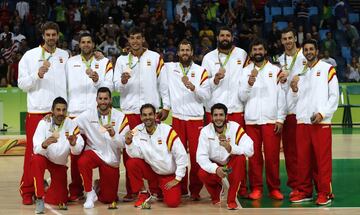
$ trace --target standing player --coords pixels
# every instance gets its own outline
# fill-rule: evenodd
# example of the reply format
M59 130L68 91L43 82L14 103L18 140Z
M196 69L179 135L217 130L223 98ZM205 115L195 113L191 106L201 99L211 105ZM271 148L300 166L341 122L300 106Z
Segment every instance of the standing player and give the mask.
M297 162L297 170L302 173L297 175L297 187L298 193L290 198L290 201L296 203L298 202L311 201L312 197L314 183L316 183L318 193L317 197L316 204L321 205L329 204L334 196L332 192L332 142L331 119L338 106L339 92L338 82L335 69L329 64L318 59L318 48L316 40L308 40L303 43L303 53L307 60L307 63L303 70L291 80L291 89L296 100L296 110L297 126L296 130L297 152L297 159L302 162ZM313 170L317 170L318 177L314 178Z
M295 111L296 107L294 99L290 90L286 94L286 112L287 116L284 122L282 133L282 141L284 152L286 168L288 179L287 184L291 189L290 197L296 193L296 180L297 168L296 139L296 118ZM288 75L288 80L292 80L293 77L302 71L303 68L306 63L306 59L303 54L301 48L297 48L296 45L297 39L295 29L287 28L282 31L281 36L281 40L283 47L284 45L285 52L279 57L279 61L283 72Z
M167 87L162 85L158 86L162 77L160 72L164 64L163 60L158 53L147 49L142 45L145 43L145 38L141 29L137 27L133 27L129 32L128 42L130 46L130 50L129 54L121 56L117 59L114 74L115 89L120 92L120 105L122 110L126 115L129 121L130 130L142 123L141 122L139 110L141 106L146 103L150 103L154 105L157 110L160 106L160 98L159 91L161 95L167 92ZM126 172L126 184L127 194L124 198L125 201L134 199ZM169 109L169 105L166 100L163 100L163 109L161 112L161 120L166 119ZM128 157L125 150L123 155L124 165Z
M201 168L198 173L200 178L204 183L211 196L212 202L214 204L220 203L221 190L224 185L222 181L227 175L226 170L232 169L228 176L229 184L229 189L227 199L227 205L228 209L233 210L238 208L237 201L237 192L241 181L245 176L242 171L245 167L240 155L245 155L249 157L253 155L253 142L238 123L231 121L227 121L227 109L225 105L219 103L211 107L212 122L202 129L199 140L199 145L196 156L198 162Z
M67 177L67 168L66 164L68 159L69 154L80 154L84 145L84 142L81 136L76 136L79 134L79 130L75 123L70 118L66 118L67 112L67 102L62 97L58 97L53 101L52 110L52 117L48 122L44 119L40 121L34 134L33 140L34 146L34 153L31 159L31 170L33 175L35 188L36 200L36 209L35 211L37 214L44 213L44 201L49 204L53 204L58 205L60 210L67 210L66 204L68 200ZM46 168L50 172L51 180L50 186L45 194L43 178Z
M285 116L285 94L279 82L279 78L281 75L281 70L276 66L266 60L267 51L265 42L256 38L250 45L251 57L253 62L246 67L244 69L240 85L240 98L245 104L246 113L245 111L246 132L254 142L254 154L249 160L249 177L251 192L248 197L255 200L262 197L263 189L263 179L262 174L264 164L262 150L262 146L264 146L266 180L269 191L269 196L274 199L279 200L283 200L283 195L280 191L279 164L280 142L282 126Z
M66 64L66 71L68 95L69 106L68 111L71 118L75 118L86 110L96 108L96 96L97 90L101 87L108 87L111 91L113 88L113 70L111 61L106 58L96 59L94 55L94 41L90 33L85 33L80 36L79 46L81 50L81 54L69 58ZM71 172L72 182L70 185L70 200L73 201L82 196L82 191L83 191L81 178L78 170L77 163L79 156L71 155Z
M33 136L36 128L40 120L51 111L51 105L53 100L57 97L67 98L66 88L65 64L70 55L66 51L56 47L57 42L59 38L59 26L53 22L46 22L42 27L42 31L44 44L36 48L34 48L26 52L19 63L18 87L27 93L27 104L26 129L26 136L27 142L24 160L24 164L23 175L21 180L20 189L23 204L33 204L34 187L30 163L33 152Z
M247 58L247 54L244 50L233 45L233 35L231 29L227 27L221 27L218 32L217 38L218 44L218 48L205 55L202 62L202 66L209 72L209 82L212 95L205 105L206 115L206 124L210 123L211 121L210 107L217 103L223 103L228 109L228 120L235 121L243 127L245 128L244 115L244 105L237 95L239 87L240 78ZM239 193L242 197L247 197L246 178L241 182L241 186ZM243 162L246 162L245 156L243 156ZM246 168L243 170L246 175Z
M124 148L125 134L129 129L127 119L123 113L111 107L111 91L105 87L98 88L96 100L97 102L97 108L89 109L78 116L75 120L80 128L81 133L87 136L87 143L84 151L81 155L78 161L78 165L81 176L83 180L84 189L86 193L86 200L84 204L84 208L93 208L94 204L97 199L104 203L111 203L110 208L116 208L116 203L118 199L117 195L119 179L119 167L121 155L121 149ZM99 173L100 177L99 182L99 191L95 192L92 185L92 173L94 168L99 168Z
M193 51L191 43L186 40L182 40L178 46L179 63L166 63L162 71L166 77L166 83L160 83L168 85L169 91L169 100L171 104L172 112L172 126L179 136L181 141L184 145L185 149L189 148L190 159L191 163L190 178L190 185L189 187L192 199L197 201L200 197L199 194L202 188L202 184L198 177L199 164L196 161L196 154L200 132L200 130L204 124L203 120L204 114L203 105L205 101L210 98L210 92L208 80L208 74L206 70L192 61ZM186 174L182 182L182 194L184 195L188 193L188 174Z
M139 193L138 199L133 206L138 207L150 197L150 193L144 189L143 179L149 180L148 181L150 191L164 197L164 203L169 207L177 207L181 201L181 188L180 183L185 175L188 159L186 151L177 134L170 126L162 123L157 124L155 120L155 107L150 104L144 104L140 110L142 123L134 129L126 134L126 150L130 157L127 164L132 190Z

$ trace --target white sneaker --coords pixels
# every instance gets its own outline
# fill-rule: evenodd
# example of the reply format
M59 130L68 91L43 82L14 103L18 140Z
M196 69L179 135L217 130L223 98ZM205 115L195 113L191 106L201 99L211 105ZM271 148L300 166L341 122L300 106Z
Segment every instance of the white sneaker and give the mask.
M86 193L86 200L84 204L83 205L85 209L89 209L94 208L94 204L98 199L98 198L94 190L91 191Z

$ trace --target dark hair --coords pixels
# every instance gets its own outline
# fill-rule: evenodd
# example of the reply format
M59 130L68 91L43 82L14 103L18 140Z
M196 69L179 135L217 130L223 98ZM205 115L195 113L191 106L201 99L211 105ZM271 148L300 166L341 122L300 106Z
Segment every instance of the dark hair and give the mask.
M296 37L296 30L292 28L286 27L288 28L286 28L281 31L281 35L291 32L292 32L294 37Z
M79 43L83 37L90 37L92 42L94 42L93 36L89 33L85 32L86 33L82 33L79 38Z
M232 34L230 35L233 35L232 29L230 27L226 26L223 26L219 28L217 34L218 37L221 31L228 31Z
M58 97L54 99L52 106L52 110L54 110L55 106L58 104L65 104L67 108L67 103L65 99L62 97Z
M129 37L130 35L141 34L142 38L144 36L143 33L142 29L136 26L132 27L129 31L128 33Z
M310 40L305 40L302 45L302 47L303 49L305 45L308 44L313 44L316 50L318 50L318 46L317 41L313 39L308 39Z
M184 39L179 42L177 50L179 51L180 49L180 45L190 45L191 50L193 50L193 47L191 42L185 39Z
M111 98L111 92L109 88L105 87L100 87L97 92L97 96L100 94L98 93L102 93L107 92L108 93L110 98Z
M213 115L215 109L220 109L224 110L225 115L227 115L228 110L226 106L224 104L220 103L218 103L214 104L211 108L211 115Z
M44 34L46 30L53 29L51 30L56 30L57 33L59 33L59 27L57 23L51 21L47 21L47 22L43 24L41 30L42 30L42 34Z
M259 38L256 38L250 43L249 48L249 52L251 52L252 48L254 47L252 46L262 45L263 45L263 46L266 51L268 50L267 45L267 44L264 40Z
M154 114L156 113L156 109L152 104L148 103L145 103L147 104L142 105L140 109L140 114L142 114L143 110L146 108L151 108Z

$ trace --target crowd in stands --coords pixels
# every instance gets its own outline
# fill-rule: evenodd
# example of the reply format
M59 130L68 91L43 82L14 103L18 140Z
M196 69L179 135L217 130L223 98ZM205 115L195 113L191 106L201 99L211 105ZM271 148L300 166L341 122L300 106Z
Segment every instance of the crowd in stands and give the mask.
M269 57L275 62L283 50L280 40L280 30L287 26L294 28L298 31L297 35L299 46L305 39L312 38L317 40L325 60L337 67L339 81L359 81L360 57L359 20L349 20L349 15L352 11L347 1L337 0L314 1L302 0L261 0L257 1L245 0L176 0L107 0L52 0L14 1L0 0L0 47L1 51L0 60L0 87L17 86L17 65L23 54L29 49L39 45L42 41L40 26L47 20L55 21L59 24L61 31L58 47L66 50L72 55L79 54L79 34L88 32L94 35L97 48L115 63L117 57L127 51L127 31L135 25L141 27L144 31L148 48L161 54L166 62L177 60L176 48L179 41L186 39L194 43L194 61L200 64L204 55L216 47L216 31L219 26L227 25L232 28L235 40L235 45L248 51L249 44L255 37L261 37L267 40L269 47ZM268 14L268 10L275 6L283 9L280 15ZM317 8L317 14L313 15L310 9ZM290 13L284 8L290 8Z

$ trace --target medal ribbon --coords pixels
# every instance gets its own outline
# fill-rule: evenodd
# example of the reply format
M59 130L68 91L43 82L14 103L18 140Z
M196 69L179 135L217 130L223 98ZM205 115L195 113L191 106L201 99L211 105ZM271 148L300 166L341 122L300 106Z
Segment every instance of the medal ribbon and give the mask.
M42 48L42 60L44 61L46 61L44 60L49 61L52 56L52 54L55 52L56 48L55 49L53 53L51 53L50 54L46 59L45 56L45 51L44 47L40 47Z
M192 65L192 63L188 66L190 67L185 67L185 69L181 63L179 63L181 69L183 74L183 76L187 76L188 73Z
M85 60L87 59L81 54L81 58L83 63L86 65L86 69L90 69L92 61L93 61L94 56L92 56L89 60Z
M103 122L102 121L100 112L98 110L98 117L99 123L102 127L103 126ZM111 118L111 109L108 115L108 120L107 124L110 124Z
M220 52L218 52L218 58L220 65L221 68L224 68L228 62L232 53L232 52L234 48L233 47L227 55L223 64L220 59Z

